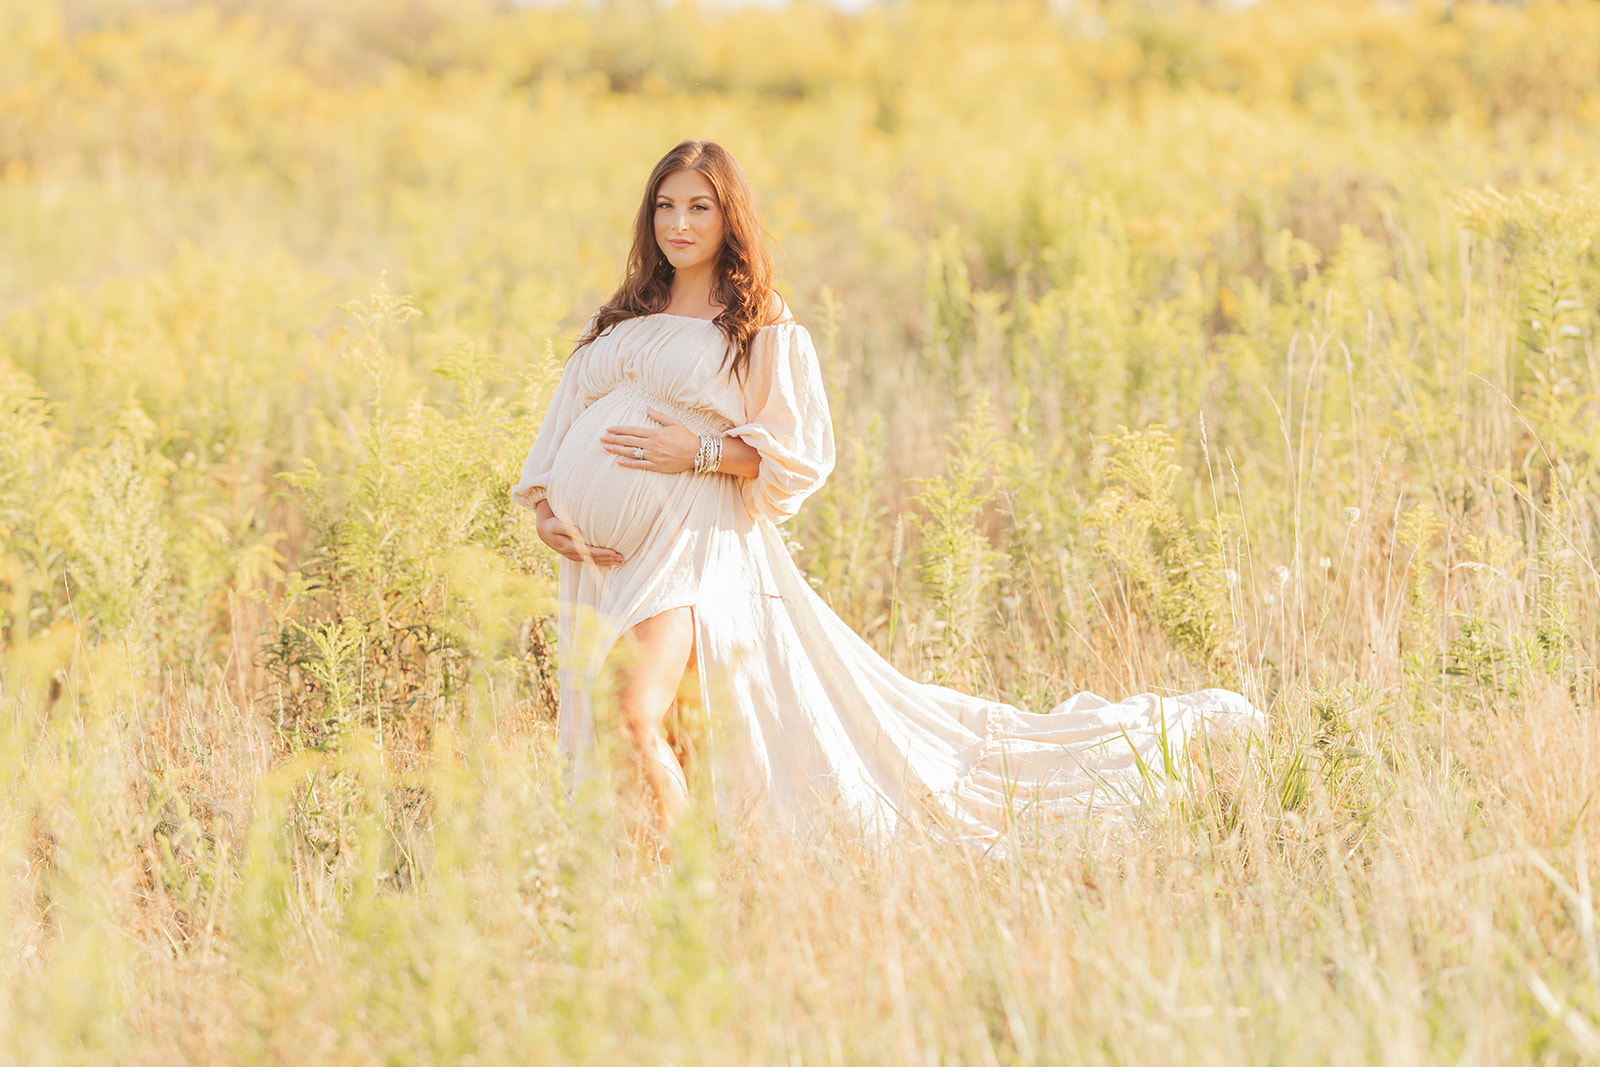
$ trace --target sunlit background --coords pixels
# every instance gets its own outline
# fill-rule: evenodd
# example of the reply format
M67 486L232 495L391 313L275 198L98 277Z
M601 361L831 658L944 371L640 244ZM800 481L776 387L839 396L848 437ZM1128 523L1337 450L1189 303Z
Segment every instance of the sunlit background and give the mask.
M0 1062L562 1062L1580 1062L1600 1055L1596 678L1600 351L1600 7L1570 3L1146 2L504 3L403 0L195 4L0 0L0 893ZM904 672L1042 710L1072 693L1239 687L1270 714L1266 739L1206 753L1129 825L1019 826L1004 862L975 860L917 826L885 853L838 836L794 844L691 826L669 871L635 853L624 812L563 804L553 761L553 561L507 493L579 326L616 283L645 174L683 137L723 141L754 181L789 303L819 343L841 449L835 478L785 530L799 564L839 613Z

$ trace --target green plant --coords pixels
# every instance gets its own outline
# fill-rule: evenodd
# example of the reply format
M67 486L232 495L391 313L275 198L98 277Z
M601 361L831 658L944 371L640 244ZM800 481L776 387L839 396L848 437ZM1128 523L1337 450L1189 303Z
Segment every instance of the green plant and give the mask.
M993 616L991 594L1006 556L992 547L980 520L992 494L991 480L997 436L988 399L980 395L951 436L945 475L921 480L914 502L921 513L913 519L919 532L918 571L929 605L923 651L931 659L933 680L948 681L959 671L989 627Z
M1215 671L1228 669L1223 656L1230 629L1223 598L1224 578L1218 533L1211 547L1204 549L1180 513L1173 491L1179 468L1168 459L1176 447L1163 426L1153 426L1142 431L1123 430L1106 440L1111 450L1104 466L1105 486L1083 520L1100 534L1096 548L1116 567L1132 606L1149 616L1169 641Z

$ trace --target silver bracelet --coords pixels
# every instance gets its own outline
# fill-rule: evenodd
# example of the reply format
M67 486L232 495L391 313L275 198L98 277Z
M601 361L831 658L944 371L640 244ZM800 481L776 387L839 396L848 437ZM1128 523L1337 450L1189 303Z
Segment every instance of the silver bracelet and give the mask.
M719 471L722 457L722 440L721 436L701 435L693 470L697 473L715 473Z

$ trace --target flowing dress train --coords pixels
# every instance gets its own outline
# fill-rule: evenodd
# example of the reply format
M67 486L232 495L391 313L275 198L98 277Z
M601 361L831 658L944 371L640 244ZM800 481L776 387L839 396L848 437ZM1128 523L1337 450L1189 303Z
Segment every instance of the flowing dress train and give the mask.
M590 772L595 738L592 696L612 646L636 623L672 608L692 607L702 695L712 727L709 763L719 819L764 821L801 832L819 817L852 819L873 835L889 831L904 817L933 820L980 844L1003 835L1010 819L1081 818L1095 810L1122 810L1141 799L1148 773L1181 756L1187 740L1210 728L1258 725L1259 713L1242 695L1217 688L1168 699L1145 694L1114 703L1084 692L1042 715L908 679L886 662L817 596L793 562L774 524L789 518L832 469L835 447L817 357L808 333L792 321L765 327L755 339L749 371L741 383L723 371L725 339L709 320L656 313L618 324L569 359L512 497L528 509L546 498L555 514L579 527L588 543L617 549L626 561L613 568L559 561L559 743L573 784ZM756 479L646 471L619 466L598 440L610 425L647 425L646 404L675 415L696 433L737 435L757 449L762 461Z

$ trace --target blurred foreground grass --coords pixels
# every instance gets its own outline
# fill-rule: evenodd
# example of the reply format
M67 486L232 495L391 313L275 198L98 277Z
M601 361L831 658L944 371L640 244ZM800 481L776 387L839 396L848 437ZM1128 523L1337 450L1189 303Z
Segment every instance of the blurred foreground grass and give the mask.
M7 1062L468 1062L1578 1062L1600 1058L1597 674L1600 326L1600 9L1578 4L1394 6L1273 2L1223 14L1177 4L905 3L848 17L813 3L778 11L636 4L526 9L371 0L329 14L313 3L0 5L0 903L0 1058ZM573 336L615 279L640 181L660 152L685 135L722 139L747 165L786 263L784 292L822 347L842 448L839 474L789 530L801 563L843 616L906 671L1042 708L1076 690L1238 685L1273 716L1265 744L1202 753L1191 786L1128 827L1019 828L1005 860L980 860L916 834L881 852L839 835L801 843L688 828L671 871L637 858L606 797L566 808L554 788L549 560L505 495Z

